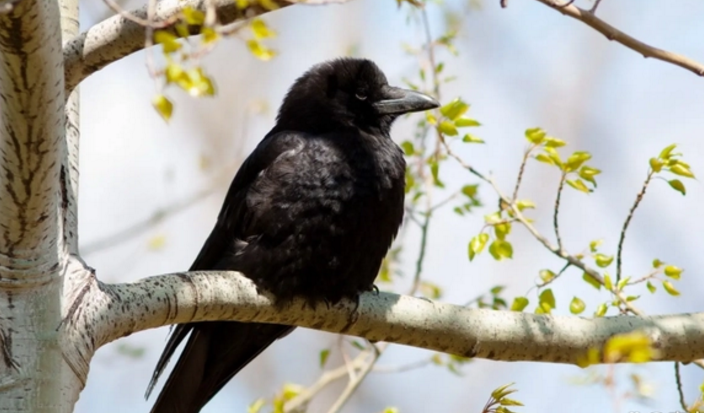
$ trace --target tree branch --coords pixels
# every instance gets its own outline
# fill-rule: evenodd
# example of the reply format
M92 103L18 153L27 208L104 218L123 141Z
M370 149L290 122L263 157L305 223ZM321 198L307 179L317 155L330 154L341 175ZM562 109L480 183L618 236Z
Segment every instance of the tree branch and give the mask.
M682 55L653 47L634 38L612 26L599 18L592 12L588 10L582 9L572 4L566 4L556 0L536 0L563 14L580 21L604 35L609 40L615 41L641 54L646 58L652 58L676 65L686 69L700 76L704 76L704 65Z
M299 298L288 304L273 305L270 295L259 293L250 280L235 272L190 272L151 277L134 283L106 285L95 281L80 301L80 317L73 315L62 326L94 346L93 350L109 342L142 330L178 323L221 320L286 324L363 337L373 341L386 341L464 356L507 361L534 361L564 363L575 363L591 348L600 348L613 335L639 330L648 334L663 360L686 362L704 357L704 313L648 317L619 316L593 319L480 309L474 309L389 293L365 293L360 296L358 311L353 316L354 302L346 301L329 308L322 304L312 308Z
M64 47L65 90L70 91L91 74L120 59L145 48L145 27L120 15L115 15L92 27L87 31L81 34ZM217 22L224 25L263 14L269 11L258 2L251 2L244 9L238 9L234 0L162 0L157 3L153 22L173 22L185 7L190 7L204 12L209 4L215 5ZM351 0L271 0L267 2L282 8L295 4L317 4L344 3ZM141 20L147 19L147 6L128 13ZM200 33L200 26L190 26L191 34ZM164 29L173 30L172 25Z

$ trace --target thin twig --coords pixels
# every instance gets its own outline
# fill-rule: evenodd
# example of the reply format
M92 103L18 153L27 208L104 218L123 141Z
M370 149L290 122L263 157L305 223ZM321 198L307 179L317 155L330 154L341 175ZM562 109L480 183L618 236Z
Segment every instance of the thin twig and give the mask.
M652 58L666 62L686 69L694 73L699 76L704 76L704 65L685 56L651 46L640 41L619 30L597 17L592 11L596 11L594 6L591 11L579 8L571 4L566 4L560 1L554 0L536 0L558 11L563 14L580 21L604 35L608 40L615 41L620 44L641 54L646 58Z
M626 232L636 209L639 205L643 198L646 192L648 186L655 172L651 170L648 175L640 191L637 195L635 202L631 208L622 228L618 245L617 250L617 261L616 282L620 281L621 276L622 272L622 258L623 246L625 239Z
M566 173L562 173L559 184L555 204L553 214L553 225L557 244L559 249L562 249L562 243L559 228L558 216L559 212L561 196L562 191L563 191L566 178Z
M527 162L530 154L535 146L533 144L530 148L525 151L520 167L512 197L514 203L517 198L520 186L522 182L522 179Z
M113 0L103 0L106 5L112 10L127 20L133 22L146 28L148 27L152 29L160 29L168 27L174 23L179 19L179 16L172 16L170 19L162 21L154 21L150 19L144 19L131 12L124 9L117 3Z
M685 401L681 379L680 369L680 365L679 361L674 363L675 375L676 385L679 398L680 405L685 412L689 411Z
M590 13L595 14L598 7L599 7L601 0L595 0L595 2L591 9L589 11Z
M413 283L411 288L410 295L414 295L417 291L420 286L424 260L425 258L427 246L428 231L432 214L433 212L429 211L424 214L424 219L422 223L421 230L421 235L420 248L417 260L416 261L414 278L413 279Z
M349 381L347 386L330 409L329 408L328 413L338 413L350 398L353 393L354 393L361 383L372 370L373 367L380 356L380 352L373 343L372 346L372 358L361 370L357 376Z

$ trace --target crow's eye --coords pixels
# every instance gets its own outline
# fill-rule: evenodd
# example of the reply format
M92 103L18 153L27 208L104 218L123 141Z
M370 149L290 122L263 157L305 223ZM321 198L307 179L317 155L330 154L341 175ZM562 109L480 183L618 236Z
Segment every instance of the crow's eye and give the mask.
M363 101L367 99L367 95L365 93L361 92L357 92L356 94L355 92L355 96L358 100Z

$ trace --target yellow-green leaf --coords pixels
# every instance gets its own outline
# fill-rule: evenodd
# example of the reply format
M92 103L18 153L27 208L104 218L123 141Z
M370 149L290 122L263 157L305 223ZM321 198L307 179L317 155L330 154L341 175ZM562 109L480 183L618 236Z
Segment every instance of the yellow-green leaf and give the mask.
M575 296L572 300L569 307L571 313L577 315L577 314L581 314L585 309L586 308L585 304L582 300Z
M603 303L598 306L596 311L595 312L595 317L603 317L606 313L608 309L607 304L605 303Z
M153 106L159 114L165 121L169 121L172 115L173 109L173 105L170 100L163 95L159 94L152 99L152 104Z
M570 155L565 162L566 170L567 172L574 171L578 170L587 160L591 159L592 155L590 153L583 151L577 151Z
M582 278L584 281L591 285L599 291L601 287L601 283L586 272L584 272Z
M671 172L677 175L682 176L689 178L695 178L695 176L688 167L686 167L678 163L674 165L669 168L670 172Z
M676 144L671 144L662 150L658 157L659 158L663 160L667 160L669 158L672 151L676 146Z
M487 224L495 224L502 221L500 212L496 212L491 214L485 215L484 219Z
M521 296L514 298L512 305L510 310L520 312L524 310L527 306L529 302L528 298Z
M455 126L459 128L464 127L477 127L482 125L477 121L473 119L465 117L458 117L454 122Z
M264 398L260 398L248 406L247 413L259 413L266 403L266 401Z
M539 296L539 303L542 308L546 308L552 309L556 308L556 303L554 295L551 289L549 288L542 291Z
M613 363L619 361L626 361L634 363L640 363L655 360L658 355L658 351L653 348L649 337L641 332L638 331L634 332L622 334L614 336L607 341L604 347L604 360L608 363Z
M503 222L498 224L494 225L495 234L497 239L502 240L504 240L506 236L510 233L511 229L511 224L508 222Z
M544 139L544 143L547 149L548 148L556 148L561 147L566 145L565 141L560 139L548 136Z
M547 155L543 153L542 153L535 155L535 159L541 162L551 165L555 165L554 161Z
M506 398L505 397L498 400L501 406L522 406L524 405L520 402L512 399Z
M447 118L453 121L465 113L469 109L469 105L464 102L459 98L455 98L455 99L440 108L441 114Z
M201 35L203 36L203 42L204 44L208 44L214 42L219 39L219 35L217 31L216 32L213 28L207 27L203 27L201 31Z
M534 202L526 199L527 200L520 200L516 201L516 206L520 212L526 209L534 209L536 206Z
M473 184L471 185L466 185L462 187L461 192L466 196L471 199L475 198L478 192L478 184Z
M183 46L178 42L178 38L173 34L167 31L163 30L158 30L154 32L154 41L158 44L162 44L163 48L163 52L166 54L174 52L180 49Z
M653 268L657 268L664 264L662 261L656 258L656 259L653 260L652 264Z
M546 154L552 161L555 165L561 168L563 168L563 164L557 151L552 147L545 147L544 150Z
M548 269L544 269L539 271L539 276L544 283L547 283L553 280L556 276L556 274L552 271Z
M416 153L415 152L414 144L410 141L406 140L401 143L401 145L400 145L404 152L406 156L411 156Z
M675 279L680 279L681 274L684 270L674 265L667 265L664 270L664 274L668 277Z
M646 286L647 288L651 293L655 293L656 291L656 287L649 281L647 281Z
M663 164L659 159L655 158L650 158L649 162L650 166L654 173L655 172L659 172L662 170Z
M575 189L582 192L589 193L590 191L589 189L584 182L580 179L575 179L577 180L566 180L566 183Z
M433 113L431 111L427 111L425 112L426 116L426 119L430 125L435 125L437 124L437 120Z
M468 250L469 252L469 258L471 262L475 256L480 253L484 248L489 239L489 235L485 233L481 233L471 239Z
M603 242L603 240L599 239L601 240L595 240L590 242L589 247L591 252L593 253L597 252L598 246L602 244Z
M503 240L497 239L489 245L489 251L492 256L495 260L500 261L504 259L508 259L512 258L513 252L512 245L508 242Z
M276 33L268 27L264 20L259 18L255 18L251 24L251 29L256 39L261 39L275 37Z
M486 142L482 139L471 134L465 134L463 137L462 141L468 143L484 143Z
M627 285L631 278L629 275L628 277L622 278L617 284L616 288L618 291L622 291L625 286Z
M199 66L188 71L188 76L191 82L188 93L195 97L204 96L213 96L215 93L215 89L212 81L203 71Z
M604 282L604 285L606 289L611 290L613 289L613 286L612 281L609 274L607 273L605 273L603 278Z
M319 363L321 368L325 366L326 362L328 359L330 354L330 350L328 349L323 349L319 354Z
M525 131L525 136L528 141L536 145L540 145L543 141L546 136L546 132L540 128L530 128Z
M458 131L454 124L450 121L445 120L445 121L440 122L438 126L438 130L445 135L452 136L456 136L458 133Z
M604 254L600 253L597 253L595 257L595 261L597 265L601 268L605 268L609 266L613 261L614 257L612 256L608 256Z
M587 165L585 165L580 168L578 175L583 179L591 183L595 186L596 186L596 182L594 178L594 176L595 176L601 173L601 170L592 167Z
M188 25L192 25L199 26L203 24L205 20L205 14L201 11L195 9L187 5L182 11L183 19Z
M670 295L675 296L679 296L680 292L674 287L670 281L666 280L662 282L663 287Z
M250 51L253 55L261 60L266 61L270 60L274 57L276 53L262 44L258 41L254 39L247 40L247 45Z
M668 180L668 184L674 189L679 192L683 195L686 195L686 189L684 185L680 180L676 179Z

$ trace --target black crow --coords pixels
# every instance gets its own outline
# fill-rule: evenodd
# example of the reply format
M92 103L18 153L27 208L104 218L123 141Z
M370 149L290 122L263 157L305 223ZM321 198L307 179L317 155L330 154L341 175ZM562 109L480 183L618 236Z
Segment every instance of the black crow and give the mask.
M424 94L389 86L383 73L370 59L342 58L315 65L296 81L286 96L279 111L276 124L241 166L230 186L216 224L190 270L236 270L253 280L258 288L271 292L280 303L299 295L312 304L322 301L333 304L344 298L357 299L359 293L371 290L381 264L401 223L404 210L405 164L402 151L390 138L390 125L401 114L435 108L439 103ZM292 326L254 323L226 322L202 322L178 325L174 330L157 365L147 392L147 396L179 343L191 333L182 354L152 409L153 413L197 413L231 378L274 341L293 330Z

